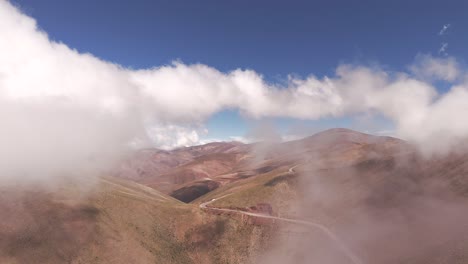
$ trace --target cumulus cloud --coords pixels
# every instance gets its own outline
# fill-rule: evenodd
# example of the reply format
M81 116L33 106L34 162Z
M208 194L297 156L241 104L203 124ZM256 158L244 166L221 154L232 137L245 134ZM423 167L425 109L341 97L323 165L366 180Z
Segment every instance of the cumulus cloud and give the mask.
M211 141L204 141L200 139L200 135L204 135L208 132L206 129L196 128L174 125L168 125L164 126L154 126L147 129L148 134L153 143L160 148L165 149L169 149L174 147L183 146L189 146L201 143L208 143Z
M430 56L424 55L417 56L414 64L409 68L415 76L420 78L420 79L429 81L432 80L442 80L452 82L459 78L461 74L460 66L456 59L452 57L444 58L437 58Z
M463 72L453 58L439 59L427 57L417 62L411 73L389 73L380 69L350 65L339 65L334 76L321 78L311 75L305 78L291 77L286 85L268 84L261 75L252 70L237 69L226 73L202 64L187 65L181 62L149 69L133 70L100 59L90 54L80 53L62 43L51 41L45 32L39 30L34 19L23 14L7 1L0 1L0 38L8 41L0 41L0 118L2 125L0 132L0 175L21 175L62 174L80 168L94 168L96 163L108 165L133 146L151 145L166 148L196 144L200 142L200 135L204 133L202 123L211 115L224 109L238 109L242 113L253 118L274 117L287 117L301 119L317 119L351 115L367 112L377 112L395 122L396 134L419 143L436 140L438 144L454 144L454 139L468 136L468 128L452 116L466 116L468 98L465 83L458 83L446 94L438 95L437 91L426 78L439 78L449 81L456 81Z

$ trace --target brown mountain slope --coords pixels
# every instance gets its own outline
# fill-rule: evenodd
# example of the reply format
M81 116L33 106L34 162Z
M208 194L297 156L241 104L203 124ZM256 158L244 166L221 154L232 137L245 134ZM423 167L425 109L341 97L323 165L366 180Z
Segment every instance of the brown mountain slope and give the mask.
M348 130L334 129L301 140L271 145L260 144L226 147L222 144L197 147L178 152L183 162L170 163L150 159L153 165L162 162L166 167L159 175L170 175L170 165L176 172L185 173L195 168L210 174L210 180L194 177L194 181L182 183L179 189L188 188L182 194L195 191L192 187L204 181L219 184L188 205L156 190L132 181L115 178L85 179L57 184L55 188L41 188L34 186L2 186L0 193L0 263L269 263L320 263L327 264L352 263L339 245L343 245L363 263L468 263L468 230L464 223L468 222L468 154L461 152L442 157L423 158L406 142L393 138L372 136ZM270 221L238 212L259 212L279 217ZM199 207L207 202L213 207L233 210L228 213ZM282 221L286 218L306 221L309 225ZM336 236L338 243L317 226L321 226ZM225 168L217 169L220 163L232 169L226 173L221 173ZM229 160L233 154L243 153L238 160ZM214 160L219 163L215 166L209 163ZM174 154L162 153L166 158Z
M234 142L217 142L199 146L181 148L170 151L166 151L154 149L148 149L139 151L125 161L116 169L114 173L117 177L134 181L145 184L165 193L169 193L178 185L224 173L233 169L246 153L246 150L242 143Z
M249 225L236 219L203 213L198 207L185 204L145 186L122 180L101 177L97 182L83 180L58 184L54 189L32 186L2 186L0 205L2 215L0 223L0 263L12 264L35 263L198 263L244 263L266 243L267 228ZM245 246L245 241L249 241L249 245Z
M320 166L328 168L356 163L360 161L378 157L380 158L389 157L412 151L411 146L399 139L388 137L379 137L344 129L331 129L303 139L277 144L259 143L248 145L248 152L227 154L222 153L203 156L208 161L203 163L198 160L175 169L166 175L173 181L173 191L171 195L185 202L189 202L221 186L260 174L266 173L285 166L292 166L296 164L309 164L309 166ZM221 159L228 163L230 158L230 165L225 167L225 170L214 171L203 178L200 173L198 178L193 175L195 170L199 173L214 167L208 163L214 161L221 165ZM185 180L176 184L181 175ZM158 188L158 183L153 183L152 187Z
M296 163L221 187L193 202L198 203L221 197L210 205L221 208L242 208L246 210L257 204L270 204L275 215L287 218L302 219L328 227L365 263L466 263L468 259L468 233L464 223L468 220L467 206L468 202L468 154L460 152L449 155L430 158L423 157L404 141L391 138L378 138L344 130L331 130L300 141L285 143L288 147L273 146L268 163L291 159ZM343 255L336 252L336 245L332 244L325 246L326 236L318 230L299 228L295 224L281 227L277 237L278 245L258 263L343 263ZM346 138L334 135L345 133ZM286 241L281 234L288 234ZM298 149L290 150L295 145Z

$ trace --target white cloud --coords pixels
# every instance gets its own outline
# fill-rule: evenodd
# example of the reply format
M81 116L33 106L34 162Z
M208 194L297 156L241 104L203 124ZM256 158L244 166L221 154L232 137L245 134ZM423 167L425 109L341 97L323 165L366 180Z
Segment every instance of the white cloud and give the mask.
M444 24L442 28L439 32L439 35L442 35L446 34L447 30L449 29L451 25L449 24Z
M288 117L302 119L316 119L357 114L374 110L395 122L397 134L420 143L424 140L442 139L437 143L452 143L451 138L468 135L468 127L463 126L456 117L468 114L465 106L465 84L461 83L445 95L439 96L430 81L420 78L427 75L452 81L464 73L453 59L444 60L428 58L416 66L418 74L398 73L388 73L379 69L349 65L338 66L335 76L321 78L311 75L304 79L291 77L285 87L265 82L262 76L254 71L237 69L226 74L203 64L188 65L178 62L169 65L143 70L131 70L99 59L90 54L82 54L61 43L50 41L45 33L38 29L33 19L21 13L7 1L0 1L0 38L9 41L0 41L0 118L2 125L0 132L0 175L47 175L76 172L76 168L94 167L97 159L101 165L111 163L131 145L144 145L151 141L158 147L168 148L200 143L203 121L213 114L225 109L238 109L244 114L254 118L273 117Z
M410 69L415 76L423 80L443 80L452 82L459 78L461 74L460 66L455 58L451 57L445 58L436 58L431 56L425 55L418 55L415 62L410 68Z
M210 143L207 141L201 140L200 136L207 133L206 129L200 129L176 125L166 125L164 126L154 126L147 129L149 137L151 138L152 142L162 149L170 149L180 147L184 147L191 146L197 144L201 144Z
M445 43L442 43L440 48L439 49L438 53L444 55L448 55L447 51L448 47L448 43L444 42Z
M252 141L242 136L230 136L229 139L233 141L240 142L248 144L248 143L252 143Z

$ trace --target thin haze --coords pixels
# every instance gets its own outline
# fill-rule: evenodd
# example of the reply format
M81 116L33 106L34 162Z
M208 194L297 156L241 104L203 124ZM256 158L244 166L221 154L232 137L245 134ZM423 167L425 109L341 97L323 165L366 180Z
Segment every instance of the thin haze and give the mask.
M0 45L0 118L2 122L0 133L0 176L5 177L37 177L44 175L60 175L76 172L76 168L93 171L103 169L133 147L150 145L166 148L199 143L198 130L211 115L227 109L236 109L245 115L257 119L268 117L286 117L304 120L350 116L366 113L381 114L395 123L397 135L419 144L426 152L446 151L468 136L468 124L460 119L468 114L468 93L465 68L453 57L440 58L420 54L406 72L388 72L381 68L347 64L337 66L334 76L317 77L312 73L304 78L291 76L286 84L267 83L261 74L249 69L238 69L228 72L223 72L204 64L185 64L179 61L143 70L134 70L97 58L91 54L78 52L65 44L50 40L47 34L38 28L35 20L23 13L7 1L1 0L0 5ZM434 84L441 80L449 83L451 88L445 93L439 94Z

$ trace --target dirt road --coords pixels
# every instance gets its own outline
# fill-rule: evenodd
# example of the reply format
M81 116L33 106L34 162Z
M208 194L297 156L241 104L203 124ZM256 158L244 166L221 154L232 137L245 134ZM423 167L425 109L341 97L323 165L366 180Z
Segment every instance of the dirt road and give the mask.
M208 207L208 205L218 200L226 197L231 194L216 198L215 198L207 202L202 203L198 206L204 210L209 210L213 211L234 213L241 214L249 216L276 220L291 223L303 225L318 229L327 235L333 242L346 256L353 264L363 264L363 261L346 246L339 237L328 228L321 224L309 221L296 219L286 218L256 213L249 212L238 210L222 208L212 207ZM294 173L294 169L297 165L289 168L288 173Z

